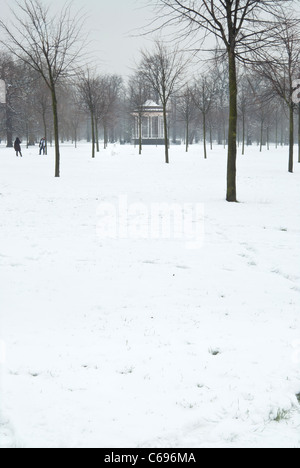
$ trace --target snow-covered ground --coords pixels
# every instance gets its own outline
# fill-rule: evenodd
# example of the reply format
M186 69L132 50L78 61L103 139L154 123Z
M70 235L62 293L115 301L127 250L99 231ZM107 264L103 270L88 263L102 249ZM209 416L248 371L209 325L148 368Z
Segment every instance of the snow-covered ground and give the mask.
M296 165L294 175L287 173L287 148L259 153L257 147L249 148L245 157L238 156L238 204L225 203L226 153L217 146L204 161L201 147L193 146L187 156L183 147L172 147L169 166L164 164L163 148L146 148L141 158L131 146L111 146L91 160L89 146L82 143L76 151L70 144L62 147L61 179L54 179L53 148L48 157L38 156L36 147L25 151L23 159L15 157L13 150L0 147L0 303L1 311L0 350L1 372L0 447L300 447L300 407L296 397L300 390L300 213L299 209L300 165ZM134 213L134 207L149 213L154 203L204 206L204 245L193 248L182 239L133 236L132 231L120 238L104 238L102 228L109 220L109 211L103 216L103 207L118 207L125 199L130 209L129 226L142 229L146 218Z

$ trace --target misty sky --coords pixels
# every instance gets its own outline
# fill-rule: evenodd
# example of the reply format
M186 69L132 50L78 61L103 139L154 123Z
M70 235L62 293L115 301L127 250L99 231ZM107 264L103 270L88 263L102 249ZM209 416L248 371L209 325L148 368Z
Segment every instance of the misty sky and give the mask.
M140 48L149 44L150 38L133 37L133 35L139 33L134 29L145 27L154 16L153 7L150 6L149 0L73 0L77 9L83 7L87 14L87 24L89 25L90 37L92 43L90 47L92 51L100 60L100 68L104 67L105 71L126 75L133 73L130 68L134 68L134 61L138 60Z
M139 60L139 52L141 48L151 47L153 38L149 35L145 37L138 36L139 32L145 31L158 13L153 9L158 0L72 0L73 5L72 9L75 13L81 10L86 16L86 22L85 26L86 30L89 34L90 44L88 48L88 55L94 57L94 64L98 66L99 73L117 73L125 77L131 75L136 64ZM1 19L9 21L11 18L10 7L17 10L15 0L0 0L1 4L0 13ZM46 5L51 5L51 10L57 8L61 9L63 2L55 2L52 0L45 0ZM296 11L300 11L300 0L295 1Z
M152 5L156 1L146 0L73 0L73 12L80 10L87 15L86 28L89 33L91 43L88 48L89 51L99 64L99 72L116 73L123 75L130 75L134 66L134 61L139 59L139 50L143 47L147 47L150 42L150 38L132 37L132 31L137 28L146 26L154 17L154 13ZM1 4L0 13L1 19L8 20L10 17L10 7L17 10L14 0L0 0ZM45 1L46 4L51 4L51 8L61 8L62 2Z

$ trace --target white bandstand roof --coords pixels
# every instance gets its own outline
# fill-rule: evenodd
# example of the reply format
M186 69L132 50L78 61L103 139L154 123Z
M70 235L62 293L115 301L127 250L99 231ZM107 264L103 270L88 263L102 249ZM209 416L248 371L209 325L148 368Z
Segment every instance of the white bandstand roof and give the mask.
M145 102L144 107L151 107L156 108L158 109L162 107L162 106L158 104L151 100L149 100Z
M142 113L144 117L148 117L163 116L163 106L151 100L149 100L145 102L145 104L138 110L139 109L134 110L134 111L132 115L138 115L142 112Z

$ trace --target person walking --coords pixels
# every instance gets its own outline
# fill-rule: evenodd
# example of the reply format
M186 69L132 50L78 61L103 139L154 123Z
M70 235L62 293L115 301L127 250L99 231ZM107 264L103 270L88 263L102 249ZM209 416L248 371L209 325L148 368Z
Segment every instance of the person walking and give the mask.
M20 157L22 157L21 146L20 147L21 143L21 142L19 138L17 137L14 143L14 148L16 152L16 154L17 158L20 153Z
M46 151L46 140L44 136L40 141L39 148L40 149L39 154L41 155L43 151L43 155L45 155Z

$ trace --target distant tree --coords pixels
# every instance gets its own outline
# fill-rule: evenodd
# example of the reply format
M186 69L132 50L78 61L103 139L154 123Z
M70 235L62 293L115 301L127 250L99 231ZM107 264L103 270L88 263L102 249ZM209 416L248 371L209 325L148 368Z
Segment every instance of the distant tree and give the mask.
M253 104L252 91L249 80L249 74L248 76L245 70L241 75L239 80L240 82L240 92L238 96L238 113L242 122L242 155L245 155L246 129L246 124L247 114L250 113L250 110Z
M140 70L145 80L159 97L163 108L164 131L165 147L165 162L169 164L169 146L168 123L167 115L168 113L168 104L171 97L177 91L186 68L187 62L177 48L173 49L169 49L160 42L157 41L153 52L142 51L142 60L140 66Z
M287 106L289 114L289 155L288 170L291 174L293 170L294 126L294 114L296 110L296 104L293 99L293 94L295 90L294 79L299 75L300 45L300 21L294 17L294 14L288 12L282 11L280 24L271 33L276 41L278 47L261 51L257 50L255 54L256 62L255 69L265 79L270 83L274 94L278 96L284 101Z
M100 97L100 82L99 77L92 72L88 69L84 74L82 73L79 78L78 84L77 84L79 95L85 109L89 111L91 123L92 139L92 158L95 158L96 142L96 128L97 122L96 118Z
M268 135L270 123L270 115L272 107L273 94L268 82L261 76L257 74L252 74L249 81L251 92L252 109L257 126L257 140L261 153L265 142L268 143L269 139L269 135Z
M19 68L19 65L9 53L1 53L0 58L0 78L3 79L6 85L6 100L4 116L5 121L4 126L6 135L7 147L12 149L13 145L13 133L16 132L20 133L20 119L22 100L22 82L18 72Z
M98 128L98 123L101 121L103 125L104 141L104 149L107 148L109 137L109 128L111 131L111 140L115 141L114 129L117 118L118 107L120 102L121 93L125 93L123 86L123 79L121 76L113 74L114 75L104 75L99 77L99 98L96 110L96 118L97 130Z
M278 146L278 134L279 130L280 114L280 104L277 99L275 103L275 111L274 115L275 125L275 136L274 134L275 147L277 150Z
M208 76L203 76L195 82L194 86L192 89L192 95L195 105L200 112L202 117L203 131L203 140L204 154L204 158L207 159L206 135L207 131L207 117L210 110L212 106L213 101L215 92L215 84L214 80L208 78Z
M144 112L144 107L146 103L151 97L151 92L148 83L145 83L142 72L137 72L134 76L130 78L129 85L129 95L131 111L134 111L137 116L138 122L139 149L139 154L142 155L142 120Z
M77 144L79 137L79 130L84 118L84 114L81 109L80 104L80 96L76 87L72 86L69 90L69 107L68 105L69 113L69 117L70 125L72 133L72 139L74 142L75 148L77 148Z
M183 119L185 127L185 133L186 153L189 149L190 139L190 129L191 123L195 121L196 115L196 109L193 97L191 88L187 85L186 88L180 93L177 106L178 111L179 115Z
M38 94L40 78L39 74L25 63L21 62L19 65L19 90L22 103L19 110L22 128L26 136L26 147L35 145L36 139L36 134L38 126L38 118L36 112L36 103L38 98Z
M35 107L35 112L40 116L42 123L43 135L41 136L45 137L46 142L45 153L47 156L48 148L48 129L49 115L51 107L51 95L47 86L41 76L37 84L36 94Z
M228 65L223 56L218 58L217 51L214 51L213 66L211 74L214 78L215 83L214 104L215 117L217 124L217 137L218 145L223 145L225 150L228 138L228 134L226 133L228 126L227 124L229 107L229 90L228 69Z
M49 7L45 6L40 0L26 0L17 3L18 11L14 12L14 20L11 25L7 25L1 19L0 26L4 35L0 42L14 55L26 63L40 74L51 92L53 116L55 145L55 177L60 177L60 172L59 127L58 118L57 87L58 82L63 78L69 77L72 73L75 62L82 48L82 20L78 16L72 17L70 3L63 7L59 13L55 12L51 17Z
M99 136L98 134L100 121L103 125L104 141L104 148L107 147L109 135L109 127L114 125L116 118L117 107L119 104L120 96L123 85L123 78L117 75L97 75L89 70L81 76L77 86L83 103L85 107L89 111L91 119L92 139L92 157L95 158L95 151L99 152Z

